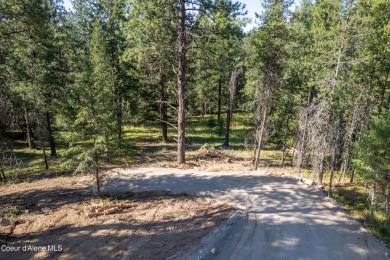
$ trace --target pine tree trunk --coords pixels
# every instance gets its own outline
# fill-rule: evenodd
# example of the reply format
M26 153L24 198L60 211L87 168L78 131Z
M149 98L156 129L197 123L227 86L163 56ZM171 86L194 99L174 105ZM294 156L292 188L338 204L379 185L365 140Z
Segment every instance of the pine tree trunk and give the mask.
M307 127L308 121L308 116L306 113L305 117L304 130L302 139L299 153L298 168L298 174L302 173L301 172L301 168L304 157L304 149L306 138Z
M371 196L370 207L370 219L372 223L374 220L375 203L377 182L377 174L375 173L374 179L373 188Z
M382 82L382 87L380 97L380 102L378 110L378 114L380 115L382 111L384 102L384 99L386 91L387 83L389 75L389 73L388 71L386 78L384 82Z
M357 120L357 115L356 117L357 109L357 103L358 105L357 101L354 105L352 116L350 123L346 131L346 133L344 137L344 150L342 156L343 161L340 170L340 176L338 182L339 183L341 182L341 178L345 183L345 175L350 166L350 149L351 143L355 141L353 140L353 136L355 132L356 125L359 120Z
M99 168L99 160L97 151L95 151L95 176L96 180L97 196L100 197L101 197L100 183Z
M44 143L41 137L41 148L44 162L45 166L45 169L48 170L49 168L46 154L45 149Z
M231 75L227 97L227 106L226 117L227 115L226 122L225 137L223 146L229 147L230 130L230 126L233 114L233 104L235 95L236 87L236 80L238 75L243 73L242 67L241 69L234 68Z
M25 107L25 113L26 129L27 139L29 147L29 149L31 149L35 146L34 145L32 138L32 130L30 124L29 116L28 114L27 107Z
M389 208L390 186L388 183L386 186L386 196L384 208L385 208L385 217L387 223L389 219Z
M123 114L122 101L122 97L118 96L120 97L117 97L117 110L116 119L117 135L119 148L121 146L122 142L123 133L122 129L123 123Z
M162 135L162 139L164 143L167 143L168 141L167 121L167 99L165 91L165 83L162 71L160 71L160 84L159 82L160 88L160 97L161 101L159 107L160 112L160 116Z
M305 154L305 145L306 141L308 124L309 116L308 111L306 111L305 116L304 129L301 144L299 152L298 168L298 174L302 173L301 172L301 169ZM309 89L308 93L306 109L308 109L313 99L313 93L314 87L310 86Z
M347 150L345 151L346 155L346 157L342 164L340 168L340 175L338 181L338 183L339 185L342 179L344 184L345 182L345 174L350 165L350 159L349 144L347 147Z
M342 179L344 184L345 180L345 175L347 168L348 170L349 164L349 159L347 159L346 162L343 162L343 163L340 169L340 173L338 181L338 184L342 183L341 182ZM345 163L345 165L343 164Z
M230 128L231 118L232 118L232 114L231 97L230 93L228 93L227 98L227 105L226 116L226 120L225 133L224 142L223 146L229 147Z
M185 107L185 101L186 69L186 42L185 27L186 13L185 0L179 0L179 16L178 25L179 29L178 36L178 60L179 64L178 77L178 105L179 103L178 112L178 144L177 163L180 164L185 163L185 126L186 122Z
M1 174L3 180L6 180L6 178L3 167L0 166L0 170Z
M252 157L251 164L253 168L254 165L256 160L256 156L258 144L260 131L259 127L257 127L256 132L255 138L254 141Z
M290 164L290 166L293 166L293 161L295 157L296 149L295 147L297 146L294 146L293 153L291 157Z
M289 108L287 117L286 121L286 125L284 133L283 143L282 154L282 166L283 168L284 164L286 156L286 147L287 137L289 129L290 112L290 105L292 104L289 104Z
M263 136L265 128L265 124L267 113L267 108L268 107L264 106L263 116L262 118L261 127L258 135L257 148L254 165L253 166L252 170L257 170L260 156L262 143Z
M354 180L355 170L352 170L350 181L351 185L352 184Z
M325 159L326 154L327 144L324 144L322 148L323 150L321 152L320 163L320 167L318 175L318 181L319 185L322 185L324 169L324 165ZM324 142L326 142L325 140Z
M50 147L51 153L50 155L53 156L57 156L55 143L52 132L50 116L48 112L46 110L45 115L46 119L47 135Z
M340 133L341 129L342 119L340 118L339 126L338 127L337 132L336 139L333 152L333 156L331 166L330 173L329 188L328 195L329 199L331 197L333 176L334 176L334 170L337 159L339 140L340 142Z
M222 81L223 80L219 79L218 92L218 112L217 110L218 116L218 123L222 122L221 121L221 112L222 96Z

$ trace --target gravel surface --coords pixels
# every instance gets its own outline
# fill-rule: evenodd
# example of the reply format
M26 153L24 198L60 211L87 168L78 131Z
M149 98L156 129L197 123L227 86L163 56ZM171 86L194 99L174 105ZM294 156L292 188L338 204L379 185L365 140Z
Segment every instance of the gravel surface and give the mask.
M249 172L200 172L196 170L162 169L147 169L127 170L119 169L112 172L104 187L105 191L141 191L166 189L176 193L185 192L189 194L196 194L210 196L235 206L240 212L223 226L213 232L203 239L202 243L194 246L191 252L178 253L177 258L197 259L201 258L212 259L331 259L388 259L389 251L384 244L370 234L356 221L344 212L340 205L326 198L322 190L309 186L291 178L270 176L263 171Z

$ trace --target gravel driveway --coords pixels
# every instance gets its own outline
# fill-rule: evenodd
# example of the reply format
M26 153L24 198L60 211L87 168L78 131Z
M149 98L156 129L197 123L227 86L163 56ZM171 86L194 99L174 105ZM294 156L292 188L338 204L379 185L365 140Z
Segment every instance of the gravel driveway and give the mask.
M189 194L197 194L211 196L223 202L230 203L239 209L239 214L222 227L204 239L195 252L187 252L186 258L231 259L322 259L388 259L389 251L380 241L371 235L356 221L344 212L340 206L326 198L322 191L290 178L269 176L262 171L250 172L200 172L196 170L160 169L146 169L128 170L120 169L112 171L104 188L107 191L111 190L120 191L137 191L166 189L176 193L185 192ZM179 254L178 258L185 256Z

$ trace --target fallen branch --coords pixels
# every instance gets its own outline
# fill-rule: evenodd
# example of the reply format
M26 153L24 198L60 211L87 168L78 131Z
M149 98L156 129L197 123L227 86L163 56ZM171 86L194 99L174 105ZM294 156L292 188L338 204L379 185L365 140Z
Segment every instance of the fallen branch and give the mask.
M96 204L89 205L86 214L89 217L95 217L103 215L107 215L116 213L121 212L129 212L129 208L135 207L133 203L124 202L122 203L115 203L110 205Z
M214 162L207 161L205 160L199 159L198 161L202 163L203 162L213 164Z

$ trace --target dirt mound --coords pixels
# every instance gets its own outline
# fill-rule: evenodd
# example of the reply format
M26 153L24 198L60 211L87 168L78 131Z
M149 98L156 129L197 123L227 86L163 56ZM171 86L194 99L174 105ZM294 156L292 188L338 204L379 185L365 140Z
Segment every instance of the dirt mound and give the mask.
M107 194L100 199L96 199L84 190L68 189L63 190L47 187L35 193L35 185L26 187L25 193L20 193L23 189L17 188L19 196L11 192L3 194L5 199L18 197L20 201L28 202L29 208L21 208L21 214L12 219L12 224L1 227L3 234L1 244L6 245L8 249L13 251L1 251L0 259L39 259L47 257L57 259L109 259L113 258L126 259L151 259L157 257L163 259L173 255L177 252L188 249L211 230L233 214L234 209L227 205L218 203L213 199L183 194L172 194L167 191L155 191L134 193L130 192L115 193ZM27 204L21 203L20 207Z

